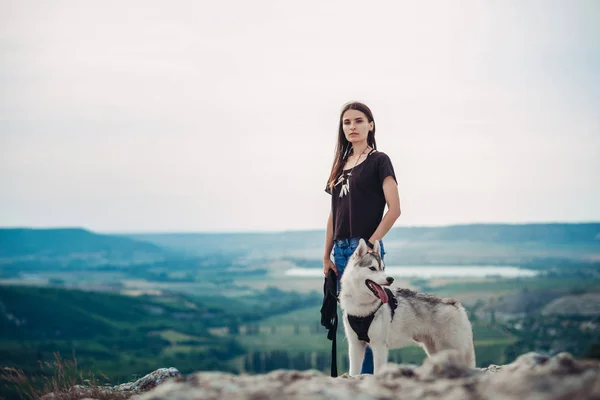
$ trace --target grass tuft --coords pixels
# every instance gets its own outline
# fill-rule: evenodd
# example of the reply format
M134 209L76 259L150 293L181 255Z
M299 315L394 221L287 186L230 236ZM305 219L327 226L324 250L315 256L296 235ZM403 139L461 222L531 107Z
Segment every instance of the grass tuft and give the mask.
M16 395L23 399L77 400L87 398L93 398L99 400L120 400L128 398L135 393L129 393L114 391L100 381L109 382L108 377L101 373L97 375L92 372L85 372L80 370L74 352L71 360L66 360L56 351L53 362L39 362L41 373L29 376L19 369L10 367L3 367L0 371L0 382L4 382L5 393L12 398Z

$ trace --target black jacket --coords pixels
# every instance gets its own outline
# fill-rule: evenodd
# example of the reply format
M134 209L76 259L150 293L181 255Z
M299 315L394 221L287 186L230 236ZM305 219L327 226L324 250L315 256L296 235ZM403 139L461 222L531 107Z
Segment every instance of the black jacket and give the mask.
M328 329L328 333L327 338L332 341L332 349L331 372L331 377L337 377L337 363L336 340L336 335L338 322L337 309L338 300L337 293L337 276L333 270L330 270L324 282L323 293L324 291L323 303L320 311L321 313L321 325Z

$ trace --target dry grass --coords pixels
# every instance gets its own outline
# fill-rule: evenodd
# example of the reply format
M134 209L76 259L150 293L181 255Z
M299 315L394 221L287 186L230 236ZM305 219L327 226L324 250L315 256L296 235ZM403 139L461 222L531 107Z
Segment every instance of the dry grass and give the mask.
M96 375L90 372L85 373L79 369L75 355L72 360L64 360L59 353L54 353L55 362L40 362L40 375L28 376L21 370L9 367L5 367L0 370L0 380L10 396L16 395L23 399L77 400L87 398L92 398L100 400L116 400L127 399L132 393L115 392L101 386L102 384ZM101 378L108 381L105 375L101 374Z

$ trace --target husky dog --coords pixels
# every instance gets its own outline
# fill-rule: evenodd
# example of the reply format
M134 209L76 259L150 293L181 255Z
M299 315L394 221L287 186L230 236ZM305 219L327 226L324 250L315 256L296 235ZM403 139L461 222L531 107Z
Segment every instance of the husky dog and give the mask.
M422 347L428 356L443 350L451 349L457 352L460 360L468 367L475 368L475 355L473 343L472 328L465 310L457 300L445 298L439 298L432 295L417 293L407 289L397 289L391 290L386 287L391 285L393 278L386 275L385 266L381 258L379 241L375 242L373 251L370 253L365 241L361 239L357 248L349 260L341 279L341 289L339 297L340 306L343 312L343 321L349 349L350 376L358 375L363 361L367 342L372 349L375 375L387 361L389 349L399 348L416 343Z

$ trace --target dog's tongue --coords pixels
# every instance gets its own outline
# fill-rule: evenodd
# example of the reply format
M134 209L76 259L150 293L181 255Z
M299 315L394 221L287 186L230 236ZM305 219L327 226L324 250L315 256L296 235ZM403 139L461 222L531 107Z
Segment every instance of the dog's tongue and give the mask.
M377 284L374 284L372 285L377 292L378 297L380 298L383 303L388 303L388 299L389 300L386 292L381 286Z

